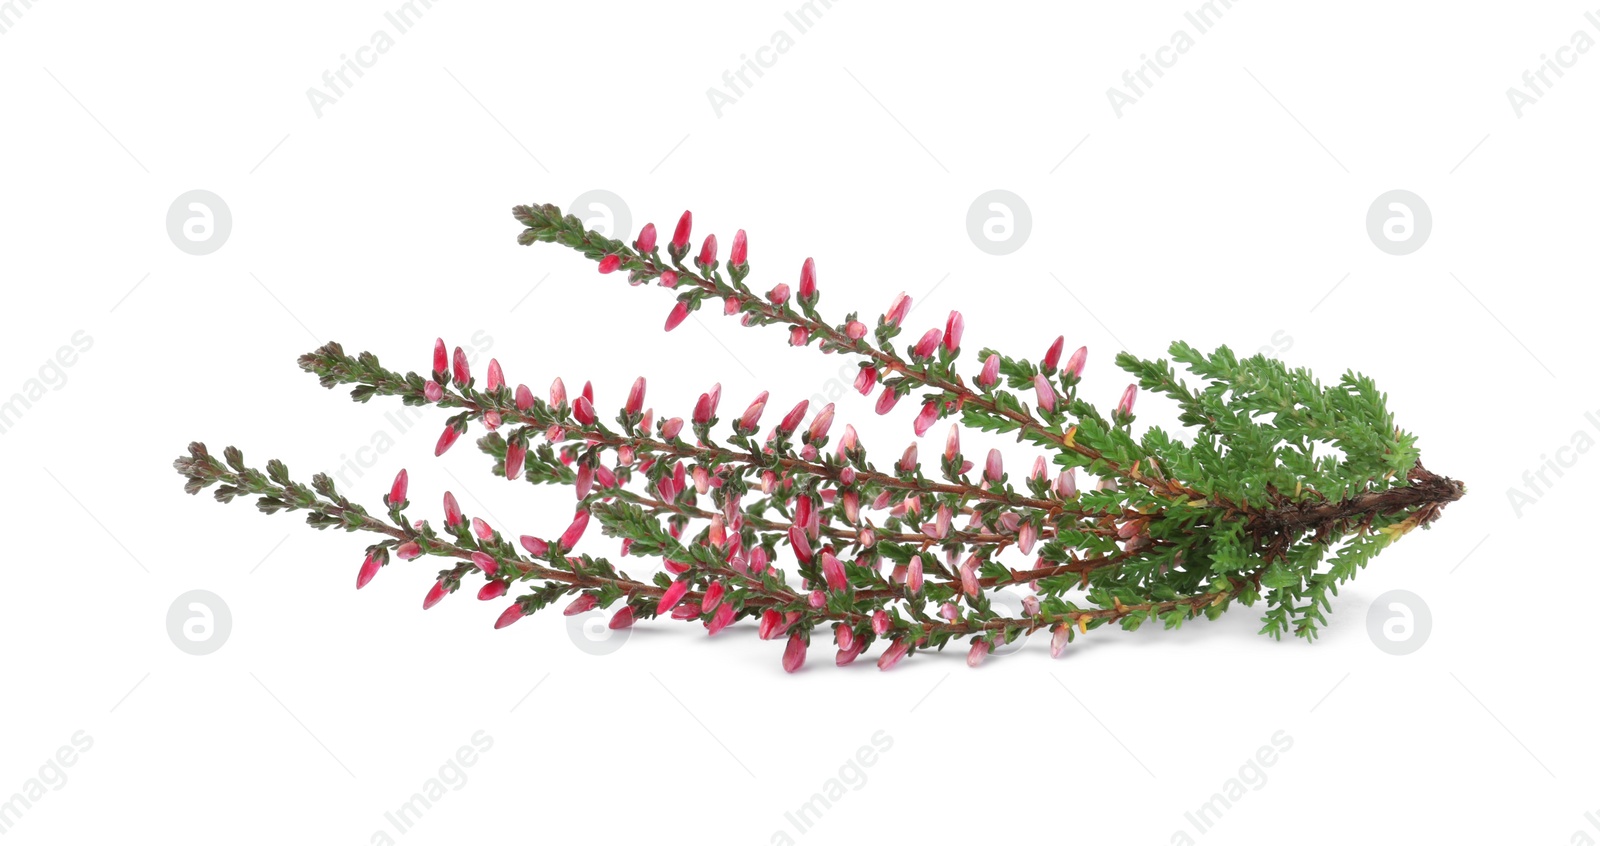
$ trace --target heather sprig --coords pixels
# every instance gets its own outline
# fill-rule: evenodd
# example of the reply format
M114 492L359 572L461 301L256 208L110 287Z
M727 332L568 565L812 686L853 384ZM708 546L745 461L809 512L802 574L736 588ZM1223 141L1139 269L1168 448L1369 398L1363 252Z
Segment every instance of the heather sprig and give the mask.
M699 620L714 635L739 618L756 617L761 638L786 638L783 668L798 670L813 632L831 626L838 664L849 664L881 640L880 668L962 637L974 667L1004 643L1043 628L1057 656L1076 635L1112 622L1130 630L1151 621L1172 629L1199 615L1215 618L1235 603L1266 602L1264 633L1314 638L1338 586L1392 541L1434 520L1465 488L1420 466L1414 437L1397 429L1372 381L1350 372L1332 386L1261 355L1240 360L1224 346L1207 357L1180 341L1165 359L1115 358L1135 378L1107 414L1080 396L1089 353L1081 346L1062 363L1066 339L1056 338L1036 361L981 348L972 367L963 366L964 316L955 311L908 344L898 343L912 301L900 293L869 327L855 311L834 322L822 316L817 263L805 258L795 287L779 281L762 294L750 287L749 238L739 230L723 265L710 235L689 265L693 216L684 213L663 256L653 223L630 246L592 231L552 206L516 207L523 243L563 243L636 286L655 283L674 292L667 331L710 301L746 326L779 326L792 344L858 358L857 388L884 415L911 396L913 434L921 438L943 419L954 418L937 459L919 454L919 443L872 458L849 424L834 441L835 407L770 409L765 391L723 417L721 386L712 386L681 416L655 416L640 376L610 421L589 385L573 396L558 377L542 395L509 381L495 360L480 387L461 352L436 342L428 376L387 370L370 352L352 356L330 343L299 360L325 387L347 385L360 403L381 395L449 411L434 452L441 455L474 425L485 430L476 443L500 478L573 487L576 511L514 541L444 496L443 528L408 521L408 475L397 476L379 517L342 498L326 475L301 486L278 461L256 471L231 447L220 462L198 443L177 464L191 493L215 484L219 500L254 495L263 511L305 510L311 525L377 533L356 574L360 589L392 562L432 555L448 561L423 601L426 609L475 578L483 601L517 594L494 623L500 628L568 596L567 614L614 607L613 628L659 616ZM1023 472L1009 471L999 450L968 457L961 449L962 428L1008 434L1043 452ZM592 519L621 543L621 555L660 561L659 572L635 578L610 561L574 551ZM1171 398L1194 437L1188 444L1155 427L1134 434L1139 389ZM1020 616L1005 616L991 602L995 589L1024 585L1031 590ZM1012 548L1032 562L1019 568L999 560Z

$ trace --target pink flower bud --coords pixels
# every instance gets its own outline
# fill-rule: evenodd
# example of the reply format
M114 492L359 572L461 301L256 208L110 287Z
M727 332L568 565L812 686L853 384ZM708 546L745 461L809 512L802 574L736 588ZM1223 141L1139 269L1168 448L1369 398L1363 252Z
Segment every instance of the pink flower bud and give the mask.
M1024 598L1022 603L1024 614L1031 617L1036 616L1040 613L1041 606L1039 598L1033 595Z
M889 325L897 327L901 324L911 307L911 299L904 292L900 292L892 301L890 306L883 316L882 321Z
M524 613L520 604L513 604L503 611L494 624L494 629L500 629L510 625L523 617Z
M602 257L598 263L598 271L602 274L609 274L617 270L620 266L622 261L621 257L613 254Z
M799 283L799 296L804 299L816 296L816 273L814 260L809 257L803 262Z
M716 609L720 604L725 594L725 587L722 581L718 580L708 585L704 593L702 604L702 610L708 612Z
M929 399L923 406L920 412L914 421L914 431L917 437L922 437L938 418L938 402Z
M656 610L658 616L665 613L675 607L682 601L690 586L687 580L680 580L672 583L665 591L659 601Z
M962 336L964 332L964 318L959 311L952 311L948 317L943 340L945 348L952 353L959 349Z
M783 621L783 617L778 611L769 608L762 612L758 626L758 638L765 640L771 640Z
M521 545L532 555L536 557L545 557L548 553L549 546L546 541L532 536L525 535L520 538Z
M520 477L524 465L527 452L527 447L516 442L517 441L508 442L504 469L505 479L514 480Z
M924 572L923 563L920 555L915 555L910 559L905 584L906 588L911 594L919 593L923 587Z
M729 261L732 266L742 267L747 264L748 243L745 230L739 229L735 234L730 251Z
M1055 493L1064 498L1071 498L1076 496L1077 490L1075 468L1068 468L1060 472L1054 484Z
M1039 529L1032 521L1022 523L1018 531L1018 539L1017 544L1019 551L1026 555L1030 553L1039 536Z
M868 328L865 324L857 320L852 320L847 323L845 329L845 333L848 338L853 341L859 341L867 334Z
M786 434L791 433L798 429L809 407L809 400L802 400L788 412L780 422L778 430Z
M1049 381L1042 373L1034 376L1034 386L1036 394L1036 402L1039 408L1046 412L1053 412L1056 404L1056 394Z
M768 294L769 301L776 305L782 305L787 302L790 296L790 289L787 284L781 283L773 288Z
M959 618L960 614L959 608L952 602L945 602L940 607L938 615L947 621L952 622Z
M411 560L419 557L423 554L419 544L413 541L407 541L396 547L396 556L403 560Z
M793 673L797 671L803 666L806 656L807 645L801 632L797 632L791 634L785 649L782 661L783 668L786 672Z
M452 362L453 366L453 378L457 387L465 387L470 378L470 373L467 358L462 348L458 346L454 350Z
M872 617L872 629L875 634L881 636L887 633L891 629L892 622L888 614L883 609L878 609L873 612Z
M640 376L633 383L626 401L625 412L630 415L637 414L642 410L645 396L646 384L644 377Z
M568 399L566 387L560 377L556 377L551 384L549 391L549 405L553 407L559 407L566 404Z
M936 328L928 330L919 340L912 352L913 357L917 359L924 359L930 357L939 348L942 337L942 332Z
M977 573L980 562L976 555L970 555L960 568L960 579L963 592L969 595L976 596L980 591L980 587Z
M514 393L516 407L520 411L526 412L532 408L534 399L530 389L525 385L519 384Z
M821 567L824 578L829 590L834 591L846 590L849 586L848 578L842 563L832 553L822 552Z
M1123 393L1117 405L1116 410L1116 415L1131 415L1133 410L1137 393L1137 386L1131 383Z
M653 223L647 223L641 230L637 240L634 243L634 248L641 253L648 253L655 249L657 240L657 233L656 228Z
M878 668L883 671L887 671L895 666L906 657L909 647L904 638L893 642L877 661Z
M834 626L834 637L836 645L842 650L849 650L855 643L857 639L853 630L847 624L839 623Z
M480 551L476 551L471 554L471 559L475 565L479 567L485 574L492 576L497 572L497 563L495 559L486 553Z
M677 301L671 310L664 324L665 331L670 331L674 329L684 321L688 315L688 304L682 301Z
M608 623L608 629L618 630L630 628L633 624L634 620L634 615L632 607L628 605L623 605L613 614Z
M985 361L984 365L976 381L983 388L989 388L998 383L1000 362L999 355L992 352Z
M408 489L408 472L403 468L394 479L388 496L387 503L392 506L396 506L406 501Z
M867 366L859 368L854 384L855 389L863 396L868 395L877 383L877 368L872 366Z
M438 382L431 380L426 380L423 391L426 399L430 402L438 402L443 398L444 394L443 388Z
M1052 372L1057 368L1063 348L1064 342L1064 336L1058 336L1048 349L1042 363L1041 370L1045 372Z
M807 440L811 442L819 441L827 435L835 416L835 407L834 403L828 403L813 419L808 430Z
M941 503L936 512L933 536L937 539L943 539L947 537L951 528L952 512L948 504Z
M597 600L593 595L585 593L578 596L570 603L566 607L563 611L564 616L575 616L586 612L593 609L597 606Z
M903 453L897 465L898 469L903 472L910 473L918 469L919 465L918 458L918 446L914 441L906 449Z
M505 385L505 381L502 368L496 359L491 359L487 372L486 383L486 390L491 392L497 390Z
M452 446L460 436L461 432L452 425L448 424L442 432L436 444L435 453L436 457L442 455Z
M356 585L358 590L366 586L375 576L382 565L381 559L374 554L369 553L365 558L359 570Z
M837 448L838 457L843 460L848 452L855 450L859 444L859 439L856 431L851 424L846 424L845 429Z
M699 264L709 265L716 261L718 246L716 238L714 234L707 236L702 245L698 258Z
M492 539L494 533L492 528L487 522L480 518L474 517L471 521L471 527L474 534L482 541L488 541Z
M1052 634L1050 644L1050 653L1052 658L1059 658L1063 653L1069 641L1071 625L1067 623L1063 623L1056 626Z
M1086 346L1080 346L1069 358L1062 373L1070 383L1080 378L1086 364L1087 350Z
M445 524L449 528L454 528L463 522L463 514L453 493L447 491L444 495L443 502Z
M508 582L497 580L493 580L486 583L478 592L477 596L479 600L486 601L498 598L506 593L508 589Z
M442 374L446 372L449 366L449 360L445 342L440 338L436 340L433 352L433 367L432 372L435 374Z
M680 218L676 226L673 238L671 242L671 248L684 253L688 248L692 225L692 217L691 212L686 210Z
M808 538L803 528L798 525L791 525L788 531L788 536L791 546L802 564L809 564L813 556L813 552Z
M673 608L670 615L673 620L686 620L695 618L701 615L702 611L699 605L693 602L684 602Z
M447 595L448 591L442 578L433 585L425 596L423 604L423 610L429 609L435 605Z
M767 391L762 391L750 404L741 416L738 425L739 429L747 433L754 432L757 428L769 395Z
M491 431L497 430L503 421L499 412L491 410L484 413L483 420L485 427Z
M876 412L881 415L886 414L892 410L898 402L899 396L896 392L894 386L885 386L875 405Z
M976 668L982 664L984 660L988 655L990 650L990 641L986 638L980 638L974 642L969 650L966 660L967 665L971 668Z
M808 595L808 603L811 608L816 609L822 609L826 604L825 594L820 590L812 590Z
M580 425L588 426L596 422L597 418L591 402L587 397L579 396L573 403L572 410L573 416Z
M675 271L671 270L667 270L662 272L659 278L661 286L668 288L675 288L679 280L679 274Z
M732 604L726 604L718 607L706 625L708 636L714 636L732 622L736 614L736 610Z
M790 337L789 342L791 346L804 346L808 343L809 335L809 330L805 327L799 325L790 327Z
M559 544L563 549L572 549L581 538L590 520L590 514L587 510L578 512L569 526L560 537Z
M1000 452L996 449L991 449L988 454L985 466L985 480L998 483L1003 475L1002 458Z
M1044 456L1037 456L1034 463L1030 478L1034 480L1043 480L1047 474L1048 466Z

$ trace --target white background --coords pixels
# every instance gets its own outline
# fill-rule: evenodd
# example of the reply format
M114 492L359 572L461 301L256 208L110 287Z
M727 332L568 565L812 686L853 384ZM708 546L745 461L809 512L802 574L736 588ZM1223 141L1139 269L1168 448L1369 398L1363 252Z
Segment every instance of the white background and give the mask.
M800 36L784 17L799 1L710 4L436 3L403 35L383 15L400 4L38 3L6 3L0 220L6 243L0 398L53 382L0 436L8 533L0 625L6 648L0 742L0 800L21 788L81 729L93 744L6 832L8 842L337 843L650 838L717 843L860 842L869 834L1135 842L1339 843L1383 829L1382 841L1562 843L1600 837L1590 662L1595 553L1580 533L1600 458L1562 447L1600 440L1592 360L1596 51L1584 54L1518 118L1505 92L1580 31L1600 39L1582 4L1236 4L1203 36L1183 16L1200 3L928 5L838 2ZM697 624L650 622L609 656L581 650L555 613L493 631L499 607L460 593L422 615L433 562L387 568L359 595L353 582L366 540L185 495L169 464L192 438L286 461L300 478L356 462L347 491L374 507L396 470L409 466L415 514L436 513L444 489L506 531L554 534L566 525L571 494L495 480L469 442L433 460L440 413L399 435L383 401L359 407L296 369L295 357L330 339L422 371L435 335L465 346L476 333L514 383L593 382L605 417L642 373L657 412L686 415L698 393L720 379L728 409L769 388L774 410L829 391L841 361L786 347L780 329L744 330L710 310L663 335L668 294L627 286L561 247L516 247L513 203L568 203L591 189L619 194L637 226L694 209L697 235L749 230L756 288L795 281L804 256L817 257L826 314L877 314L900 289L915 297L910 337L961 307L972 352L987 344L1036 358L1057 333L1091 348L1087 395L1109 405L1128 379L1110 363L1118 348L1156 357L1172 339L1274 353L1331 381L1349 367L1376 377L1431 468L1470 487L1437 525L1389 549L1342 594L1316 646L1257 637L1259 608L1172 632L1099 630L1052 662L1041 639L970 672L955 649L880 674L867 659L837 671L824 632L795 677L745 623L710 641ZM1415 191L1432 210L1433 232L1410 256L1381 252L1365 231L1368 206L1390 189ZM165 227L173 199L195 188L217 193L232 211L232 234L209 256L180 252ZM1391 589L1413 590L1431 610L1432 634L1412 655L1387 655L1367 634L1372 600ZM167 636L168 606L194 588L226 600L233 631L212 655L186 655ZM1033 231L1015 253L991 256L968 238L968 206L994 188L1025 200ZM405 835L385 820L482 729L493 744ZM1188 819L1280 730L1294 743L1204 835ZM1119 118L1105 92L1182 28L1196 43ZM885 463L910 437L911 404L884 419L851 392L838 407ZM382 29L395 44L318 117L306 93ZM718 117L705 93L781 30L795 42ZM855 784L803 835L785 817L843 771ZM859 778L846 762L881 729L893 743ZM46 364L80 329L93 345L60 372ZM1573 465L1535 491L1523 476L1550 458ZM1145 396L1139 424L1172 424L1171 407ZM592 530L582 549L613 556L617 542Z

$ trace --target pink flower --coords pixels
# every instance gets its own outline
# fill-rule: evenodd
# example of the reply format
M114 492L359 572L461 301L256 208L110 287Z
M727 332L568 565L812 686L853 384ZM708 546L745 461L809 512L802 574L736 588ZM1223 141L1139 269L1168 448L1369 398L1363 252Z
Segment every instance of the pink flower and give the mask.
M690 586L687 580L674 581L665 591L658 602L656 610L658 616L665 613L675 607L682 601Z
M1087 351L1086 346L1080 346L1069 358L1063 371L1063 375L1069 383L1080 379L1086 363Z
M773 638L784 618L778 611L769 608L762 613L758 626L758 638L765 640L769 640Z
M684 602L673 608L670 615L673 620L686 620L695 618L701 615L701 608L697 603L691 602Z
M791 634L785 649L782 661L783 668L786 672L793 673L799 670L803 665L805 660L807 644L801 632L797 632Z
M856 431L851 424L846 424L846 426L837 448L837 454L841 460L845 458L848 453L856 449L859 444L859 439Z
M826 604L825 594L820 590L811 590L808 595L808 603L811 608L816 609L822 609Z
M800 525L791 525L788 531L788 536L791 546L794 550L798 559L803 564L809 564L813 556L813 551L806 533Z
M536 557L543 557L547 555L549 547L548 542L533 536L525 535L520 538L521 545L531 554Z
M822 552L821 566L825 581L830 591L843 591L849 587L848 577L842 563L832 553Z
M1019 551L1026 555L1030 553L1039 536L1039 529L1032 521L1022 523L1018 531L1018 539L1017 544Z
M686 210L680 218L676 226L673 238L670 244L671 248L679 252L686 252L688 248L692 225L692 217L691 212Z
M837 650L835 660L836 666L842 667L851 664L865 649L867 644L864 638L856 640L852 645L852 649L841 649Z
M642 409L645 396L646 384L644 377L639 376L632 385L626 401L625 412L630 415L638 414Z
M890 306L883 316L882 321L889 325L897 327L901 324L911 307L911 300L904 292L900 292L892 301Z
M809 338L809 330L805 327L797 325L790 327L790 337L789 342L791 346L805 346Z
M500 629L510 625L523 617L524 613L520 604L513 604L503 611L497 619L494 625L494 629Z
M358 590L366 586L374 577L382 565L380 558L374 554L369 553L364 560L359 570L356 586Z
M930 357L939 348L942 337L942 332L936 328L928 330L919 340L912 352L913 357L917 359L924 359Z
M460 436L461 432L452 425L447 424L446 428L442 432L436 444L435 453L436 457L442 455L452 446Z
M976 668L981 665L989 653L990 649L990 643L988 639L981 638L973 642L966 659L966 662L969 668Z
M1071 630L1071 624L1063 623L1056 626L1053 631L1050 643L1050 653L1052 658L1059 658L1068 644Z
M980 373L976 380L979 386L986 389L992 387L998 382L1000 361L998 354L991 353L986 360Z
M663 440L670 441L676 439L680 433L684 424L683 418L678 417L674 417L662 421L660 428L660 435Z
M1022 602L1024 614L1031 617L1040 614L1041 606L1038 596L1031 595L1024 598Z
M952 311L948 317L943 340L944 345L947 350L953 353L959 349L962 336L964 332L964 318L959 311Z
M960 453L960 431L959 424L953 423L947 435L944 453L944 457L946 461L953 461Z
M863 396L868 395L877 383L877 369L872 365L859 368L854 384L855 389Z
M457 387L465 387L470 378L470 372L466 356L462 348L458 346L454 350L452 362L453 370L453 378Z
M443 500L444 517L446 526L450 528L454 528L463 522L463 514L453 493L447 491L444 495Z
M598 263L598 271L603 274L608 274L617 270L621 264L621 257L613 254L604 256Z
M960 568L960 580L963 592L969 595L975 596L981 591L977 572L980 562L976 555L970 555Z
M523 384L519 384L514 393L515 400L515 404L519 411L525 412L531 409L534 402L534 398L529 388Z
M923 586L924 572L923 563L920 555L915 555L910 559L905 584L907 591L914 594L920 592Z
M662 272L659 278L661 286L669 288L675 288L679 280L679 274L675 271L671 270L667 270Z
M445 343L440 337L436 342L433 351L433 368L432 372L437 375L445 373L449 366L448 354Z
M748 242L745 230L741 229L736 232L730 251L729 261L731 266L742 267L747 264Z
M737 427L745 433L755 432L769 395L767 391L763 391L753 400L742 414Z
M835 407L834 403L828 403L813 419L808 430L808 441L813 442L819 441L827 435L835 416Z
M951 528L952 514L949 504L941 503L936 512L933 535L937 539L943 539L947 537Z
M1131 415L1133 410L1137 393L1137 386L1133 384L1129 384L1123 393L1116 407L1116 415L1123 416Z
M426 399L430 402L437 402L443 398L444 394L443 388L438 382L431 380L426 380L423 391Z
M628 605L623 605L613 614L608 623L608 629L618 630L630 628L633 624L634 620L634 615L632 607Z
M477 598L482 601L486 601L498 598L506 593L508 589L508 582L497 580L493 580L488 582L478 591Z
M698 258L699 263L705 265L709 265L716 261L718 246L716 238L714 234L707 236L702 245Z
M991 449L988 454L985 466L985 480L998 483L1003 475L1002 460L1000 452L996 449Z
M1064 498L1073 498L1077 492L1075 468L1068 468L1060 472L1054 484L1056 494Z
M916 471L919 466L918 457L918 446L914 441L906 449L903 453L897 465L898 469L903 472L908 473Z
M634 243L634 248L641 253L648 253L656 248L657 234L656 228L653 223L647 223L641 230L637 240Z
M575 616L586 612L593 609L598 605L595 596L585 593L578 596L570 603L566 607L563 611L564 616Z
M665 331L670 331L674 329L684 321L688 315L688 304L682 301L677 301L669 313L664 325Z
M507 480L514 480L520 477L524 465L527 452L527 447L515 441L510 441L507 445L504 473Z
M855 643L857 639L853 630L846 624L841 623L834 626L834 630L835 642L841 650L849 650Z
M801 400L779 423L778 430L786 434L797 430L809 407L809 400Z
M573 403L572 410L573 416L580 425L586 426L594 424L597 419L592 403L587 397L579 396Z
M471 527L474 534L482 541L488 541L492 539L494 533L492 528L487 522L480 518L474 517L471 521Z
M423 554L419 544L413 541L407 541L396 547L396 556L404 560L411 560L419 557Z
M1042 373L1034 376L1034 386L1036 394L1036 402L1039 408L1046 412L1053 412L1056 404L1056 394L1049 381Z
M803 300L816 295L816 273L814 260L809 257L803 262L799 283L799 295Z
M408 489L408 472L403 468L394 479L387 500L387 505L396 506L406 501Z
M495 559L486 553L480 551L476 551L471 554L471 559L475 565L479 567L486 575L493 576L497 570L497 563Z
M704 593L702 603L702 610L708 612L716 609L720 604L725 594L725 587L722 581L718 580L708 585Z
M883 609L878 609L873 612L872 617L872 629L875 634L881 636L885 634L890 630L892 623L888 614Z
M938 418L938 402L929 399L923 406L920 412L914 421L914 431L917 437L922 437Z
M894 386L885 386L875 405L876 412L881 415L886 414L892 410L899 400L899 396L896 392Z
M706 624L708 636L714 636L732 622L736 614L736 610L732 604L726 604L718 607L711 618Z
M1042 363L1041 370L1045 372L1052 372L1057 368L1064 345L1064 337L1059 335L1048 349Z
M435 605L447 595L448 591L442 578L432 586L426 595L423 604L424 611L429 609Z
M945 602L940 607L938 615L947 621L952 622L959 618L960 614L959 608L953 602Z
M909 647L904 638L893 642L880 657L877 663L879 669L885 671L891 669L906 657Z
M773 288L768 294L769 300L775 305L782 305L787 302L790 296L790 289L787 284L781 283Z
M867 334L868 328L865 324L857 320L852 320L847 323L845 329L845 333L848 338L853 341L859 341Z
M569 526L560 537L559 544L563 549L572 549L581 538L590 520L590 514L587 510L578 512Z
M568 397L566 388L563 381L560 377L556 377L551 384L549 391L549 404L553 407L559 407L566 404Z

